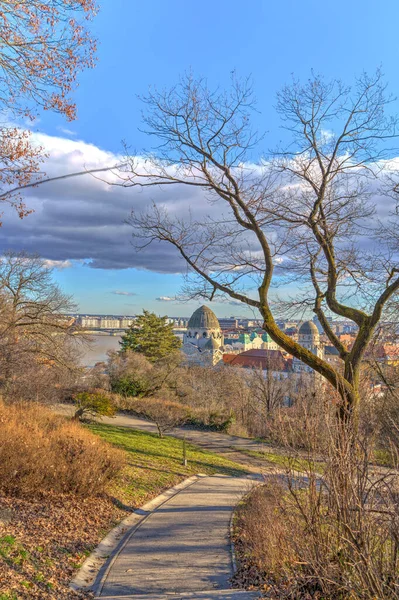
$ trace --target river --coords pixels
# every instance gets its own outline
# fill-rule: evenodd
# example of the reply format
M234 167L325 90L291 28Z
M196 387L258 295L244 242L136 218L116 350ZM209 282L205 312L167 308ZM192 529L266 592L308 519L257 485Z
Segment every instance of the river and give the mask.
M106 361L108 357L107 352L111 350L118 351L120 350L120 345L121 335L101 335L91 334L87 336L91 343L84 347L82 353L81 362L84 366L93 367L98 362ZM177 333L176 335L182 342L183 338L183 334Z
M88 336L90 344L84 348L81 362L86 366L90 367L94 366L97 362L101 362L107 360L107 352L111 350L117 351L121 349L119 343L121 339L121 335L97 335L93 334Z

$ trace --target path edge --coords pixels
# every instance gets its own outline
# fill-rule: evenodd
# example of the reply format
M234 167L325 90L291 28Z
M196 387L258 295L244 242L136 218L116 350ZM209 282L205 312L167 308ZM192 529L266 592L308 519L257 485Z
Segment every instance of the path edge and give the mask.
M93 591L96 593L101 589L111 567L116 557L127 541L138 527L154 512L162 505L178 493L197 482L200 479L209 475L200 473L188 478L163 492L139 508L135 510L124 519L107 534L85 560L83 564L70 583L69 588L75 591Z

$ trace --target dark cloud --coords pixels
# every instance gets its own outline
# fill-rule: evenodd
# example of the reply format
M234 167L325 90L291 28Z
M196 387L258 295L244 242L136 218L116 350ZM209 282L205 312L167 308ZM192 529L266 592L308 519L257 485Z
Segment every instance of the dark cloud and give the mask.
M68 261L80 261L95 269L126 269L131 267L164 273L180 273L186 271L186 265L174 247L166 243L157 242L137 252L132 244L132 229L126 222L132 210L141 211L154 202L164 205L174 215L182 217L192 208L195 219L199 220L207 215L222 219L220 205L205 202L200 189L190 187L138 188L125 189L88 175L81 177L48 183L27 191L25 196L26 204L36 212L21 221L9 207L5 207L0 239L0 251L11 249L37 253L49 261L58 261L60 265L68 265ZM53 176L117 164L121 158L89 144L75 140L38 135L38 142L46 148L50 156L46 170L48 176ZM388 219L393 204L384 198L379 205L379 218ZM248 238L249 250L258 250L257 246L252 246L252 241ZM173 301L164 298L160 296L159 301Z
M87 175L81 177L48 183L26 191L25 203L36 211L21 221L9 207L5 206L1 231L0 250L13 249L36 253L51 261L81 261L93 268L100 269L124 269L132 267L165 273L179 273L186 269L185 264L174 248L168 244L158 242L137 252L132 244L132 229L126 222L133 210L140 211L155 201L168 206L172 212L182 213L191 205L202 205L198 190L168 189L124 189ZM93 146L78 141L39 135L39 142L48 149L50 157L46 170L48 177L117 163L120 159Z

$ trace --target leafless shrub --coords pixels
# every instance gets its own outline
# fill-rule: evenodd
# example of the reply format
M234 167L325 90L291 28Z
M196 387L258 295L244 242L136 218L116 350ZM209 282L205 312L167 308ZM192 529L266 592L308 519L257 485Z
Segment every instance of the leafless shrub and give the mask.
M56 395L56 390L79 374L79 339L82 339L72 319L65 314L74 309L71 298L63 293L53 281L51 270L42 258L23 253L5 252L0 260L0 384L2 393L11 399L45 400L47 391L49 396Z
M307 597L337 599L352 599L399 598L399 545L398 472L394 470L375 470L370 465L374 439L373 435L359 435L345 427L335 417L324 421L326 443L323 448L322 463L310 452L307 458L300 461L291 453L287 457L284 479L284 491L279 487L271 497L270 488L258 490L254 499L249 502L246 511L255 513L241 521L245 539L251 538L249 549L265 581L269 580L282 594L275 597L303 598ZM262 510L267 512L261 517ZM247 532L247 521L250 528Z
M158 432L160 438L162 438L164 433L174 427L183 425L189 419L190 415L189 409L185 406L177 402L163 398L141 398L131 399L129 403L130 410L141 416L150 420L156 424Z

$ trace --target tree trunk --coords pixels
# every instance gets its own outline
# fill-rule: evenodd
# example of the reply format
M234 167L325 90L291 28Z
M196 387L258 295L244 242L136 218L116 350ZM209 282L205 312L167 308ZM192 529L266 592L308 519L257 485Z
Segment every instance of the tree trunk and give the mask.
M341 398L341 402L339 407L338 414L340 421L347 426L353 426L353 432L356 432L358 427L360 395L359 384L359 367L354 367L352 363L345 363L344 378L350 385L352 389L350 391L346 388L342 388L338 390Z
M74 417L73 415L73 420L78 421L81 419L84 414L85 410L84 408L78 408L75 412Z

